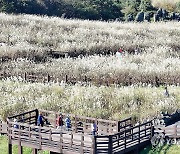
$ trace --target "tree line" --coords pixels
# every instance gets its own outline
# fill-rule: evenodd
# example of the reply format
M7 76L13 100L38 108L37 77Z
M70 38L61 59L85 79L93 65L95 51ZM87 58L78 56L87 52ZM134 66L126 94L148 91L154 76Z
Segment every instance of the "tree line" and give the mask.
M0 0L0 12L13 13L38 14L43 15L63 17L66 18L74 18L94 20L115 20L126 21L124 20L130 21L134 20L138 21L137 19L138 13L139 15L142 11L144 13L143 17L146 18L152 18L155 13L156 15L158 10L157 6L153 6L152 0ZM174 4L168 4L169 7L168 8L166 7L166 12L170 11L173 13L177 12L176 13L180 12L180 1ZM171 8L169 5L173 5ZM144 17L147 16L148 13L149 17Z

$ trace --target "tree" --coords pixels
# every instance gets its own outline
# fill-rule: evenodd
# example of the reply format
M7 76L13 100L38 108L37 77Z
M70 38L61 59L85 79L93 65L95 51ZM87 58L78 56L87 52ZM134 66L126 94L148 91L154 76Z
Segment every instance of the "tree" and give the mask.
M147 11L152 11L154 9L151 3L151 0L141 0L140 7L139 5L139 10L146 12Z
M139 7L141 0L124 0L123 5L122 3L123 7L123 10L121 11L125 14L125 18L128 18L126 17L130 14L134 16L136 16L139 10Z

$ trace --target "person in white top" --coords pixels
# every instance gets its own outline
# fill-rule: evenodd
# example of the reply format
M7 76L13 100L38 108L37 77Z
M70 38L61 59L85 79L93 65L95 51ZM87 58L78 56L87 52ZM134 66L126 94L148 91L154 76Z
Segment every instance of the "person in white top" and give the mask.
M95 136L97 131L97 126L95 122L94 121L91 125L91 127L92 135Z
M116 57L117 57L121 58L122 56L123 50L120 48L116 53Z

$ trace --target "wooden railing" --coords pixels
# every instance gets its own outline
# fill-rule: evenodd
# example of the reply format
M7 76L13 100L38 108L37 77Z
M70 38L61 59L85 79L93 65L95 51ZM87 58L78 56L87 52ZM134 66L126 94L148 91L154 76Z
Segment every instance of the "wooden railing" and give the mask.
M126 119L121 122L122 121L117 121L101 119L94 118L82 116L78 116L71 114L60 113L62 114L64 119L65 119L68 114L70 118L72 123L72 131L77 132L81 132L89 134L91 133L91 125L94 121L96 123L97 127L97 135L104 135L113 134L118 132L121 130L120 127L121 126L123 126L123 128L129 127L129 125L125 126L124 123L129 124L131 120L131 118ZM56 120L59 114L58 112L49 111L43 110L39 110L50 123L55 127L56 127Z
M26 112L16 115L8 117L9 120L14 121L12 120L17 119L17 122L25 123L30 124L35 124L36 126L37 122L38 114L38 109L34 109L36 110L33 110Z
M8 122L8 132L9 140L10 140L12 144L16 144L22 146L27 146L33 148L47 150L60 153L64 153L66 151L72 152L76 152L81 154L86 153L94 153L94 147L93 149L94 144L93 137L82 133L80 134L73 134L72 132L66 133L65 133L60 130L54 129L55 128L42 127L21 123L12 122L12 121L8 119L7 124Z
M132 126L131 119L132 118L128 118L121 121L116 121L100 119L93 118L81 116L77 116L72 114L68 114L71 119L72 123L72 131L67 131L64 129L56 129L56 119L59 113L51 111L41 110L35 110L29 111L24 113L9 117L8 117L7 121L8 135L9 141L8 146L12 154L12 144L17 144L20 151L22 146L30 147L34 149L38 149L47 150L59 153L63 153L67 152L72 153L89 153L93 154L100 153L113 153L126 152L149 141L152 136L153 132L152 122L150 121L136 126ZM46 125L43 127L36 126L37 122L37 117L39 112L53 125ZM96 123L98 128L97 135L93 136L91 134L91 130L90 126L92 122ZM68 115L64 113L61 113L64 118ZM18 120L18 122L14 122L14 118ZM0 124L0 130L2 130L1 122Z
M132 127L133 126L132 122L132 118L130 117L128 118L127 118L118 122L118 130L119 128L118 132L120 132Z
M159 127L155 127L154 133L163 133L165 137L174 138L180 138L180 125L176 124L171 125L166 127L164 126L160 127L159 125Z
M140 146L146 142L149 142L151 137L152 137L153 132L152 131L152 122L151 121L135 126L131 127L133 128L126 129L123 131L113 135L103 136L95 136L95 151L97 151L97 153L111 153L126 152L132 150L136 146Z
M19 77L28 82L42 82L40 83L54 82L61 83L59 82L63 81L66 83L74 84L79 82L86 83L91 83L97 85L104 85L109 86L115 84L131 85L134 83L144 83L148 85L149 84L159 86L159 85L168 84L175 84L174 81L174 80L164 78L160 79L157 77L155 77L150 80L148 76L140 76L139 78L135 78L132 76L130 77L124 76L121 78L120 76L118 77L113 78L109 77L104 78L96 77L89 77L85 75L74 76L65 74L55 75L50 74L46 73L42 73L34 72L33 73L27 72L13 73L7 72L9 73L4 72L0 72L0 79L5 79L11 77ZM180 82L180 78L177 77L176 82L177 83L179 83ZM158 82L161 80L163 83Z
M0 119L0 134L7 134L7 124Z
M101 119L94 118L82 116L77 116L73 114L60 113L63 115L63 119L64 121L66 117L68 114L71 120L72 128L72 132L82 132L86 134L91 134L91 125L94 121L96 123L97 127L97 135L107 135L114 134L118 132L122 131L131 127L132 126L131 122L131 118L128 118L121 121L117 121ZM41 112L44 118L50 123L51 127L56 128L56 120L59 114L58 112L42 110L35 109L35 110L30 111L26 112L16 115L8 117L8 119L12 121L17 118L17 122L31 124L35 124L36 126L37 122L38 114Z

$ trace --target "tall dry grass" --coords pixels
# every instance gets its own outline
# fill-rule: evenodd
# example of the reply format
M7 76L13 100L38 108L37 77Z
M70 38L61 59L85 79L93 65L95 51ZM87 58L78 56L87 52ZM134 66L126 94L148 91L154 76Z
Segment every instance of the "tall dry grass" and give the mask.
M9 15L0 13L0 27L1 25L0 34L1 34L0 41L0 57L9 57L13 58L22 57L33 59L35 56L40 58L45 57L54 52L59 53L66 52L80 54L84 53L85 54L103 53L116 52L120 48L133 53L136 48L143 52L148 48L156 49L160 46L171 48L174 51L179 51L180 47L179 43L180 37L180 29L179 22L141 23L132 23L110 22L94 21L70 20L53 17L26 15Z
M129 116L132 116L137 119L141 120L152 117L156 115L161 111L168 110L166 111L172 112L180 108L180 87L172 86L168 87L170 97L164 96L164 91L163 87L158 88L130 86L128 87L109 87L103 86L99 87L93 86L81 86L79 85L69 86L65 84L60 85L56 84L26 83L19 82L15 79L12 80L0 81L0 106L1 104L0 113L1 117L5 118L9 115L25 111L36 108L40 108L44 109L70 113L81 115L110 119L122 119Z
M102 81L107 80L111 82L112 80L123 85L128 84L156 84L156 78L160 79L159 80L159 84L169 84L180 85L180 59L178 55L173 51L169 48L164 48L160 47L157 49L149 49L144 53L132 55L126 54L126 53L120 57L112 56L92 56L79 58L73 59L75 58L50 59L44 63L38 63L28 60L23 59L19 59L15 61L0 63L0 72L15 74L33 73L38 74L45 75L48 73L58 79L59 81L64 80L66 75L68 76L68 80L72 80L69 78L76 78L76 81L83 81L86 77L93 80L92 82L96 82L97 83Z
M180 3L180 0L150 0L152 1L152 5L155 7L159 8L163 8L167 10L172 12L176 10L176 4L179 3Z

